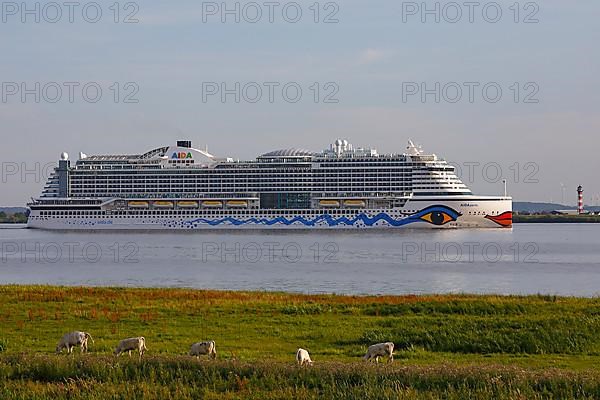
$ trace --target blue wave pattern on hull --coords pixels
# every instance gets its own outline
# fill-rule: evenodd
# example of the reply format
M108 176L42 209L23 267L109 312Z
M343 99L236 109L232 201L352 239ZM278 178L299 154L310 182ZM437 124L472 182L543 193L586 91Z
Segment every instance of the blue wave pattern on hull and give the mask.
M449 221L455 221L461 214L447 206L438 205L428 207L418 212L399 219L395 219L386 213L382 212L372 217L362 213L353 218L343 217L336 218L328 214L321 215L313 219L309 219L299 216L290 219L283 217L276 217L271 219L263 218L256 218L238 219L231 217L227 217L213 220L200 218L184 222L184 225L193 226L204 224L215 226L228 223L232 225L239 226L249 224L269 226L277 224L282 224L288 226L298 222L308 227L313 227L323 222L332 227L342 225L353 226L360 221L366 226L372 226L381 221L386 222L390 226L397 227L417 222L426 222L431 223L430 220L423 218L433 213L440 213L449 216ZM434 224L443 226L446 222L442 224Z

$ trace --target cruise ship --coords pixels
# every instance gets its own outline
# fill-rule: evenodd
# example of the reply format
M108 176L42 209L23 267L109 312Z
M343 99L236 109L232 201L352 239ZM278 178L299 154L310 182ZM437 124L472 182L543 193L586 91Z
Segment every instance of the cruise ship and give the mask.
M372 148L355 147L346 140L338 139L325 150L317 152L300 149L285 149L268 152L251 161L241 161L226 157L217 157L204 150L194 148L189 140L177 141L176 145L161 147L136 155L87 155L80 152L78 161L72 163L67 153L63 153L40 196L28 204L30 211L28 222L30 228L65 230L126 230L280 229L489 228L510 228L512 224L512 198L505 196L477 196L457 177L454 167L434 154L428 154L410 141L404 152L383 154Z

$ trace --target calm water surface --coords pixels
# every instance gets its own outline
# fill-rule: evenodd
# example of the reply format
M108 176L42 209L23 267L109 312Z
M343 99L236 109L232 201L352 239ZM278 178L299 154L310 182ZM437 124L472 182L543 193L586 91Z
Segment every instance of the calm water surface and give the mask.
M131 232L91 233L57 232L23 229L0 224L0 283L156 287L182 287L244 290L271 290L310 293L382 294L431 293L451 293L548 294L590 296L600 295L600 224L518 224L511 230L401 230L349 232L321 231L199 232L165 233Z

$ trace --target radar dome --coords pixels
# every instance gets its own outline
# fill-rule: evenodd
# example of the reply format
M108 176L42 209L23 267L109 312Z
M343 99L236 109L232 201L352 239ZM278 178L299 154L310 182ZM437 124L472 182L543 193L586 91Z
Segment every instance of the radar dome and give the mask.
M69 157L67 152L62 152L60 157L62 158L60 159L65 161L68 160L68 156Z

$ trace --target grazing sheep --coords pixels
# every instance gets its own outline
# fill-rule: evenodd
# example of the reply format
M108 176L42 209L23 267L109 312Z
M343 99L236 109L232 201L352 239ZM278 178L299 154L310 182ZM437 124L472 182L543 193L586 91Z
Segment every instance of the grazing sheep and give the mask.
M75 332L66 333L60 340L56 347L56 354L59 354L63 348L67 348L67 354L71 354L74 347L79 345L82 353L88 351L88 339L91 339L93 343L94 341L90 334L86 332L74 331Z
M308 365L312 365L313 363L307 350L300 348L298 348L296 355L296 360L298 364L298 365L303 366L306 364Z
M393 361L393 357L394 343L388 342L382 343L376 344L369 346L366 354L364 357L365 360L369 361L374 358L377 364L379 361L379 356L383 357L388 356L388 363Z
M129 356L131 356L131 351L136 349L139 353L140 357L142 356L147 349L145 345L145 337L136 337L132 338L125 339L120 341L115 351L115 355L119 356L122 353L126 351L128 352Z
M189 354L191 356L195 356L199 359L199 355L208 355L212 359L216 359L217 354L216 349L215 341L213 340L211 341L199 342L192 344Z

